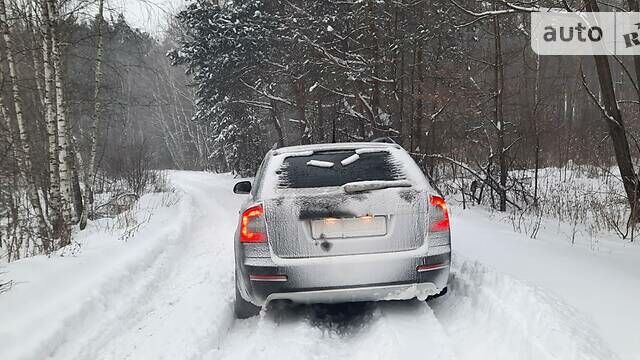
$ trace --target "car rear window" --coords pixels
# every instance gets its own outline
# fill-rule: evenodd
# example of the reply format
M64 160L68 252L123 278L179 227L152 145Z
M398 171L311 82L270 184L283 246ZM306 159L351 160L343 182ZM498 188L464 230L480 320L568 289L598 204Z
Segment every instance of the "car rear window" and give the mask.
M293 156L285 158L280 169L276 171L278 178L278 188L315 188L341 186L348 183L363 181L383 181L406 180L401 164L388 151L359 153L354 159L356 152L352 150L341 150L339 151L329 151L317 152L309 156Z

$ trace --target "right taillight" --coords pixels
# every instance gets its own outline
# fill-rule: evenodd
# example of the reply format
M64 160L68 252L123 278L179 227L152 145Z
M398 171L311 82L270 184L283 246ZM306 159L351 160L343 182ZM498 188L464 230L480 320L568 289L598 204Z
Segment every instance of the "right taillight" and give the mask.
M430 205L429 224L429 232L442 232L450 230L449 217L447 206L445 201L442 197L435 195L431 195L429 198Z
M267 241L266 224L264 217L264 210L262 205L256 205L247 209L242 213L240 227L240 242L245 243L261 243Z

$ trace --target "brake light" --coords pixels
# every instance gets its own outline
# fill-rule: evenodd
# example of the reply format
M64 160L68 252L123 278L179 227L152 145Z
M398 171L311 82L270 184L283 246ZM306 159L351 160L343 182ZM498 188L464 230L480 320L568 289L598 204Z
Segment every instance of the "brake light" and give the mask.
M431 212L430 216L429 231L432 232L441 232L450 230L449 215L446 203L443 197L432 195L430 197Z
M258 243L265 242L267 238L266 229L266 225L264 217L264 210L262 205L256 205L245 210L242 214L240 228L240 242L245 243Z

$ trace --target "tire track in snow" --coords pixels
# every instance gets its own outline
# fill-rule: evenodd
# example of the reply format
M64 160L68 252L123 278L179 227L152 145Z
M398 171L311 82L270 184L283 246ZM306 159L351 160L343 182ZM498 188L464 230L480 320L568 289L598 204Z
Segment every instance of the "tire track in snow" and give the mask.
M468 260L454 254L448 296L434 300L431 305L437 317L453 341L458 344L456 351L460 359L531 360L613 360L618 358L598 335L592 322L579 312L545 290L531 285L495 271L479 262Z
M107 279L98 285L93 292L83 299L71 316L65 318L58 331L46 341L39 345L29 358L38 359L46 358L57 359L71 359L84 346L90 347L94 345L89 340L106 319L118 322L120 314L125 314L131 302L127 295L133 290L134 297L143 297L153 292L156 279L161 276L166 262L170 262L175 255L175 244L181 234L188 232L190 222L178 223L175 227L164 228L157 232L152 232L167 242L167 247L160 247L156 244L143 253L135 253L132 257L120 262L125 268L110 274ZM189 203L182 203L180 208L184 211L190 211Z
M223 345L207 355L205 359L245 360L286 358L309 359L317 360L324 359L404 359L412 358L448 360L456 358L452 345L430 308L425 303L416 300L404 302L357 303L333 305L316 305L308 306L279 304L263 312L259 317L236 321Z
M212 347L216 348L233 321L232 305L233 297L233 258L228 255L233 251L232 243L235 214L232 207L240 201L231 194L231 179L225 178L220 179L210 174L181 172L172 174L174 185L184 192L185 200L191 202L192 225L188 230L180 233L177 240L162 250L163 255L142 273L136 273L142 285L133 287L131 295L121 294L121 304L107 312L107 317L98 322L78 341L84 345L78 349L76 343L67 350L58 352L56 358L95 359L200 359L202 354Z
M428 359L550 360L614 360L619 359L597 334L591 321L577 311L546 291L495 271L480 263L454 256L449 294L428 304L418 301L369 303L362 305L277 306L252 319L236 321L223 345L204 358L209 359L239 360L285 358L326 359L401 359L418 357Z

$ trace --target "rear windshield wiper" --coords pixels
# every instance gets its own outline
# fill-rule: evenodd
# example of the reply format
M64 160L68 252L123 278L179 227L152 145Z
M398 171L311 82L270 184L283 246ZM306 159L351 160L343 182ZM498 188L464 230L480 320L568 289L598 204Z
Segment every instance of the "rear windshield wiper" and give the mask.
M354 193L375 190L385 189L389 188L406 187L411 187L412 185L409 181L405 180L381 181L376 180L372 181L365 181L353 182L342 185L343 190L347 193Z

